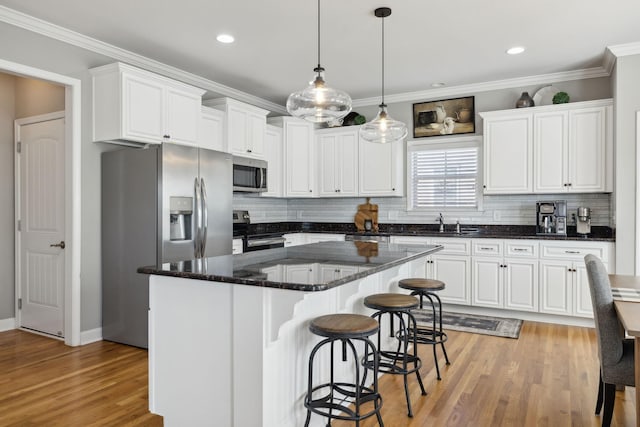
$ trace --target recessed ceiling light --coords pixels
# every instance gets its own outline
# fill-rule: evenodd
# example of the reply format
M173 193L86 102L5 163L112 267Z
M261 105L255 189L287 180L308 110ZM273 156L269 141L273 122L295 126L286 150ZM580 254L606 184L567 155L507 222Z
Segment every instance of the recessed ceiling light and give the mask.
M431 86L435 88L438 87L442 87L446 85L445 83L441 82L435 82L437 83L432 83Z
M216 37L216 38L219 42L227 44L232 43L235 41L234 37L228 34L221 34Z
M525 48L521 46L517 46L511 48L506 51L507 54L514 55L519 54L525 51Z

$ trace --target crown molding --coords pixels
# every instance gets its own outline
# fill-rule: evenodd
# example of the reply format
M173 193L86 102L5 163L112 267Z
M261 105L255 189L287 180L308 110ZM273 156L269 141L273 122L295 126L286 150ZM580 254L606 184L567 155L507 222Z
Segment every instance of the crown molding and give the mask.
M603 77L607 77L611 74L612 64L609 69L602 67L596 67L587 69L563 72L509 79L455 86L430 89L422 91L410 92L392 95L385 95L385 102L388 104L392 103L407 102L450 96L464 95L495 90L534 85L543 85L566 81ZM352 105L355 107L377 105L381 102L379 97L373 98L365 98L354 100Z
M212 92L260 107L276 113L287 114L284 106L272 102L182 70L177 68L90 37L6 7L0 5L0 21L72 45L142 68Z

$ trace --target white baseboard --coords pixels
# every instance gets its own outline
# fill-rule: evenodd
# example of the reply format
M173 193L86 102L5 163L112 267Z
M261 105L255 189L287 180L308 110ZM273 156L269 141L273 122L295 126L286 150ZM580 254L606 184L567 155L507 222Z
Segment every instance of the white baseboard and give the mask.
M14 318L9 318L5 319L0 319L0 332L16 329L16 319Z
M102 329L100 328L96 328L94 329L85 331L81 331L80 344L80 345L84 345L103 340L102 339Z

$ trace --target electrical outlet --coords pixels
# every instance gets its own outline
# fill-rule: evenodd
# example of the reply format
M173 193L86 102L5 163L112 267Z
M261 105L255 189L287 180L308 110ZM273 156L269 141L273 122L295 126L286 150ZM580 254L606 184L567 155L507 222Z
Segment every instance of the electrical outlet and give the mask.
M493 220L496 221L500 221L501 219L501 215L500 211L496 210L494 210L493 213Z

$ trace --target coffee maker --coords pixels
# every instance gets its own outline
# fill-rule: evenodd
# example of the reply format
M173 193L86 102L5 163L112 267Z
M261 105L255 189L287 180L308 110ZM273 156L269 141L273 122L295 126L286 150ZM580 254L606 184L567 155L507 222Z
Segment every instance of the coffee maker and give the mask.
M579 234L586 235L591 233L591 215L590 208L586 207L579 207L577 210L576 228L576 232Z
M536 204L536 233L540 235L566 235L567 229L566 217L567 217L566 201L538 201Z

